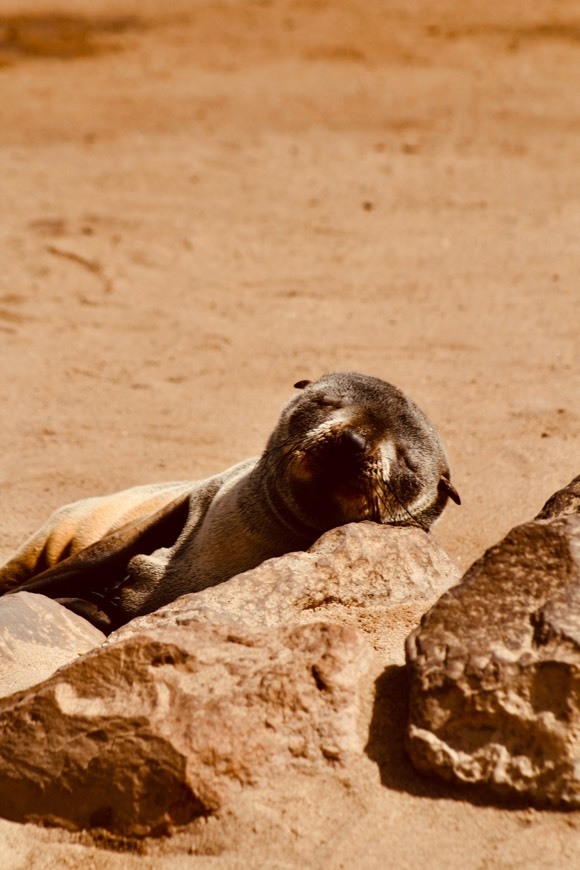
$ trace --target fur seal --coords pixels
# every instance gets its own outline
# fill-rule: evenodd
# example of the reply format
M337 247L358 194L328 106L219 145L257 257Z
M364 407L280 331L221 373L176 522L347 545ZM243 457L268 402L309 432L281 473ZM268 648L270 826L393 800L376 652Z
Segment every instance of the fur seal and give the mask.
M111 495L83 500L61 508L30 538L0 571L0 594L21 589L50 595L109 631L139 615L152 611L182 595L215 585L266 560L291 551L308 549L323 532L349 522L366 520L385 524L422 526L426 531L442 512L449 498L460 504L460 499L451 482L447 458L439 436L423 412L395 386L371 376L351 372L328 374L313 382L300 380L295 386L300 391L285 407L261 457L250 459L205 480L140 486Z

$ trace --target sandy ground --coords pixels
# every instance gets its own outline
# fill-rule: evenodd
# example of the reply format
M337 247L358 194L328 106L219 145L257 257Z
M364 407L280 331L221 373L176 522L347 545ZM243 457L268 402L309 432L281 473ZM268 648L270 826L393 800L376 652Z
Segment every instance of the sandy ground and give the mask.
M0 557L4 557L57 506L72 499L153 480L201 477L260 451L296 380L354 368L401 386L426 410L444 437L463 507L449 506L435 533L462 568L514 525L533 516L548 496L579 472L580 314L580 1L522 2L331 0L165 0L0 0L0 316L2 425L0 429ZM169 856L129 858L58 843L59 834L3 823L1 830L11 867L79 866L113 866L235 866L234 854L245 866L406 867L570 866L580 852L579 816L485 807L422 786L403 760L389 779L366 759L348 798L307 786L308 825L296 823L292 844L266 825L230 822L207 852L226 850L223 859L189 858L187 840L179 837L162 847Z

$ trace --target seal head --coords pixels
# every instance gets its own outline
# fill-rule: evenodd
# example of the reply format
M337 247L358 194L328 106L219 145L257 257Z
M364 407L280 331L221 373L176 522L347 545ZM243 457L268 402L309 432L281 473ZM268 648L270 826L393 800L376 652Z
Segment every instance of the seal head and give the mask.
M451 483L447 456L436 430L422 411L398 388L377 378L351 372L326 375L316 382L300 381L295 385L302 392L286 405L255 473L261 474L273 509L291 527L300 524L319 533L348 522L366 520L395 525L417 525L427 529L439 517L449 498L460 504L459 495Z

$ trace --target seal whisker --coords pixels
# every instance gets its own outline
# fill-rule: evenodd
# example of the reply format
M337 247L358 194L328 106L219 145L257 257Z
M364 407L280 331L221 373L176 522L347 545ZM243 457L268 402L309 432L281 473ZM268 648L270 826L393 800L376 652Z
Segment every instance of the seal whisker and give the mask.
M278 447L274 448L267 452L262 458L264 461L264 465L270 473L276 476L283 476L285 472L291 464L294 458L296 449L299 445L296 439L288 439L282 450Z
M393 511L392 505L388 499L384 480L374 480L372 485L377 519L379 523L388 523L395 520L396 511Z
M421 528L425 531L429 531L429 526L424 523L410 511L408 507L403 502L389 482L390 481L384 480L385 485L393 499L411 521L410 525L415 525Z

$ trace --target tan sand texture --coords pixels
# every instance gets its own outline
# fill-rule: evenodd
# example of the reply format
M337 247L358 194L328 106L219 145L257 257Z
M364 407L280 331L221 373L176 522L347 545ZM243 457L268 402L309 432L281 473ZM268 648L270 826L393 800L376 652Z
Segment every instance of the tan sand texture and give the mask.
M333 370L357 370L382 377L407 391L434 421L445 441L463 506L449 505L434 533L462 569L515 524L532 518L551 494L580 472L580 1L503 3L306 0L166 0L2 0L0 7L0 203L1 491L0 555L3 559L61 503L139 483L206 476L261 451L294 382ZM248 797L236 814L154 845L138 856L96 850L61 832L1 823L6 867L285 867L571 867L580 853L580 821L577 815L481 806L418 777L402 755L402 722L395 713L393 748L379 768L367 761L340 793L316 782L272 808ZM405 687L386 678L383 688L396 701Z

